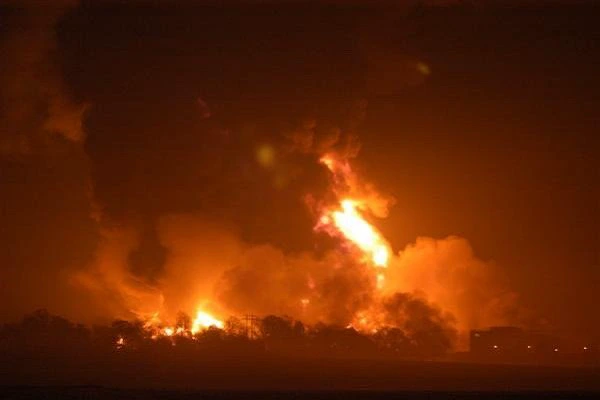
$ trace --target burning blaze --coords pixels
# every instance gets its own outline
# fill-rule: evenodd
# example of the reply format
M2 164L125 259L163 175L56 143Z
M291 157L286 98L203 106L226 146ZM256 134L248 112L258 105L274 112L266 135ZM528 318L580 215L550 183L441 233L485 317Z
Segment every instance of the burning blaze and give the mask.
M351 199L344 199L341 203L341 209L331 212L331 217L321 221L328 221L332 220L339 232L348 240L356 245L361 251L367 255L375 266L382 267L386 267L388 262L389 254L388 247L385 241L381 236L361 215L358 210L358 202Z
M191 333L194 334L202 330L207 329L211 327L215 327L220 329L224 329L224 323L211 315L203 311L198 310L196 314L195 318L192 324Z
M330 171L331 183L327 200L319 203L315 230L323 231L329 235L340 239L342 247L350 247L353 251L347 255L353 258L353 264L368 266L366 276L373 277L373 285L368 288L375 288L381 292L372 294L371 305L363 305L360 309L356 309L348 319L349 327L366 332L376 332L384 322L377 308L372 305L381 300L389 265L392 257L391 247L378 229L368 221L373 217L385 217L389 200L382 197L366 183L362 182L352 169L346 156L333 152L320 157L320 163ZM199 333L210 328L225 329L225 323L205 310L205 307L199 307L194 315L190 318L178 320L177 324L166 323L159 318L158 312L147 316L145 328L153 339L170 339L173 346L177 344L177 338L184 337L194 340ZM315 313L320 312L319 296L297 298L296 308L308 318L313 318ZM309 273L307 277L306 286L312 291L318 292L318 280ZM264 162L269 154L264 153Z
M363 217L362 212L372 209L368 203L368 199L359 199L351 197L342 196L338 207L331 209L325 209L320 218L317 228L322 228L331 234L341 236L359 249L365 256L367 262L375 266L384 268L388 265L390 249L388 243L376 229ZM340 182L356 191L355 178L348 164L338 162L332 155L325 155L319 161L332 172L335 183L339 184ZM383 275L378 275L378 285L383 279Z
M179 326L163 325L157 313L154 314L145 322L144 327L151 335L151 339L157 339L163 337L167 337L171 338L177 336L183 336L193 338L198 333L209 328L214 327L220 329L224 329L225 323L212 315L202 310L198 310L192 323L191 326Z
M166 336L172 336L175 332L174 328L170 327L167 327L163 329L163 334Z

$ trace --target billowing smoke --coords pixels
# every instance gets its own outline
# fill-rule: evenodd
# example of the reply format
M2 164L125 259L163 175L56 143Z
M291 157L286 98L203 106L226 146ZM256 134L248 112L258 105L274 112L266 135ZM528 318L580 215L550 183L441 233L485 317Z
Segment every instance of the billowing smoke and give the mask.
M98 101L82 129L82 119L87 106L71 99L56 62L56 27L61 16L74 4L69 0L41 10L36 2L11 3L9 25L16 29L3 37L2 50L12 61L1 66L0 82L3 86L0 149L2 155L26 155L51 141L61 141L85 150L84 170L86 184L85 197L98 236L91 257L78 259L77 271L68 271L70 282L96 297L96 313L113 316L172 319L180 310L192 314L200 307L222 317L249 313L287 315L310 324L324 323L363 330L395 327L411 338L433 335L441 348L454 343L457 330L515 321L515 297L492 264L478 259L465 239L453 237L442 239L421 238L396 254L388 238L384 238L387 268L373 268L353 243L327 229L315 229L325 207L337 207L344 196L360 200L360 210L371 225L387 216L394 201L352 168L361 147L357 136L367 111L367 101L341 101L334 96L328 111L315 112L314 98L320 98L318 90L291 105L279 100L291 97L290 76L302 76L305 70L263 76L264 62L249 60L248 69L257 75L256 81L236 90L235 96L217 91L208 81L195 81L203 74L193 69L181 82L173 61L150 68L130 60L110 85L109 94L87 82ZM367 90L377 93L423 82L429 72L427 65L399 56L380 63L381 52L371 49L367 61ZM314 63L340 69L354 60L301 48L299 58L322 57ZM163 54L173 47L167 37L164 48L141 43L140 54ZM221 74L224 81L238 79L239 71L204 70L205 77ZM110 66L100 67L99 81L111 78L113 59L104 54ZM392 69L404 76L392 82L371 78L391 75ZM351 79L342 79L332 91L347 89ZM210 44L192 47L190 59L197 60L196 48L213 49ZM264 82L275 82L277 88L262 89ZM205 54L206 61L220 56L220 52ZM170 82L162 88L157 82Z
M109 315L122 318L148 318L163 308L163 295L157 287L151 285L129 272L129 268L131 255L139 245L139 235L133 229L115 228L100 228L100 237L94 258L90 265L74 274L71 280L75 285L79 285L93 293L97 300L97 307L101 309L99 315Z
M518 322L516 297L493 264L477 259L466 239L455 237L443 239L421 238L396 254L392 253L385 269L373 268L353 245L334 233L331 238L318 229L314 232L315 250L292 251L266 241L258 243L246 239L235 220L198 212L186 213L163 213L150 229L131 224L110 230L105 229L96 257L89 270L78 277L78 282L95 291L106 304L115 304L113 313L147 318L156 315L165 320L172 319L180 310L192 314L199 308L220 316L252 314L263 315L286 315L309 324L323 323L367 331L396 328L405 334L441 348L464 345L465 332L471 328ZM391 197L383 194L351 168L352 160L358 155L359 143L354 132L330 127L322 128L315 119L309 119L294 130L281 133L280 145L269 147L269 154L262 154L259 146L255 164L269 173L281 165L321 164L319 173L330 173L329 183L313 192L306 186L297 210L308 209L313 226L317 225L320 209L346 196L360 199L370 221L386 217L393 202ZM135 260L136 254L143 254L144 231L151 231L150 240L155 241L165 255L156 274L151 266L159 257ZM335 168L322 161L324 156L331 157ZM138 272L136 262L143 268Z
M9 1L0 3L0 88L0 193L2 191L0 233L3 249L1 254L0 289L3 294L0 315L4 318L14 318L20 313L39 307L54 308L69 316L83 317L83 309L90 308L89 296L69 283L72 275L88 261L88 255L94 249L97 233L90 217L90 185L88 160L82 145L85 138L83 123L88 104L76 98L63 75L63 62L57 33L61 20L77 5L77 1Z
M454 236L443 239L436 239L424 237L417 238L416 242L408 245L394 257L389 269L385 289L385 293L402 292L419 293L454 316L457 328L463 331L475 328L481 328L492 325L500 325L518 322L520 309L517 294L510 289L506 278L493 262L486 262L476 257L467 239Z
M385 326L390 326L400 328L404 335L418 347L422 347L426 349L425 353L436 354L442 354L456 345L457 334L453 316L447 312L443 311L437 306L433 305L423 298L407 293L395 293L381 302L381 308Z
M313 254L285 255L282 251L267 245L248 249L231 269L226 270L217 285L216 298L224 309L234 314L254 313L260 315L272 314L289 315L308 323L323 322L340 326L351 325L358 329L374 326L388 326L411 330L436 332L454 345L457 331L461 334L459 346L465 345L465 335L469 329L523 322L518 297L509 287L493 263L487 263L475 257L466 239L455 237L445 239L421 238L392 258L386 277L382 292L378 292L375 271L346 254L333 251L318 259Z
M412 335L430 334L438 337L434 340L442 349L454 345L465 346L466 331L474 328L520 322L520 310L515 293L509 290L506 280L493 263L481 260L475 256L468 241L457 236L444 239L420 238L390 258L388 267L378 271L357 255L357 250L336 234L338 245L319 257L313 253L289 254L268 245L250 248L243 253L234 266L226 271L218 285L217 300L231 312L264 314L273 313L289 315L310 323L320 322L366 330L377 330L387 326L400 328ZM311 122L289 137L295 150L316 155L315 161L324 154L333 159L324 162L332 173L332 190L337 198L346 195L366 203L364 209L373 217L385 217L393 200L381 194L351 170L350 160L357 155L355 151L348 151L347 142L339 131L324 140L315 135L316 122ZM310 207L320 202L311 197ZM359 148L353 135L353 148ZM461 341L456 342L458 331ZM317 143L327 143L326 148ZM342 150L336 153L336 146Z
M77 0L65 0L49 2L30 1L10 1L4 6L3 24L7 25L8 30L0 43L0 51L5 61L0 66L0 85L2 89L0 97L0 155L24 155L46 147L55 135L74 142L81 142L85 136L82 127L82 118L89 105L73 101L63 80L57 58L56 25L64 13L77 4Z
M316 259L314 254L307 253L295 255L286 255L281 250L266 245L252 248L245 252L235 266L224 273L217 286L217 299L228 309L235 313L253 312L260 315L273 314L288 315L308 323L322 322L342 326L348 325L356 313L370 304L373 298L375 282L368 270L348 257L335 252L328 253L322 259Z
M234 266L246 247L240 239L236 228L229 224L202 215L188 214L169 214L161 218L158 224L158 232L160 243L168 250L166 262L164 267L165 271L160 280L165 300L164 309L170 315L180 311L190 313L195 312L197 307L206 309L220 306L211 302L215 297L215 285L220 280L223 273Z

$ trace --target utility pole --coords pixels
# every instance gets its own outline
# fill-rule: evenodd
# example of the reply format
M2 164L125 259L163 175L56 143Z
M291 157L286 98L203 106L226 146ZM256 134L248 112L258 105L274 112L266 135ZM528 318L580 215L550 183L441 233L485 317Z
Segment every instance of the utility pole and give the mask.
M245 323L246 335L249 339L253 339L258 337L259 329L259 325L260 319L258 316L251 314L246 314L243 319Z

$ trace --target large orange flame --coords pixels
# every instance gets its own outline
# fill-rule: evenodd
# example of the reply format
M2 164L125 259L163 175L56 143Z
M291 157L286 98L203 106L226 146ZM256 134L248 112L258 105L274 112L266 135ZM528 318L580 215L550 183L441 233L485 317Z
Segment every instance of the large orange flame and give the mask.
M201 309L198 309L190 327L166 325L166 327L159 317L159 312L155 313L145 322L144 327L149 333L150 331L152 339L157 339L161 337L165 337L182 336L194 338L196 334L212 327L223 329L225 326L224 322L215 317L209 313ZM120 343L121 347L124 343Z
M344 244L353 248L356 252L358 261L370 266L375 267L377 272L373 272L373 276L379 289L384 286L386 269L391 259L391 247L380 232L367 219L372 216L382 216L377 212L378 206L376 199L364 184L354 173L348 161L333 153L321 157L320 161L331 173L333 183L331 189L335 196L336 202L320 209L320 216L315 229L322 230L333 236L341 238ZM155 339L161 338L183 336L195 339L197 334L204 330L214 327L220 329L225 329L225 323L202 308L198 308L189 326L165 325L156 312L148 318L145 327ZM366 309L354 316L350 325L356 329L375 332L380 321L373 310ZM306 310L312 302L309 298L301 298L300 303L302 310ZM309 288L314 288L315 283L310 279ZM122 346L123 342L116 345Z
M373 264L379 267L387 267L389 254L387 245L379 233L359 214L357 202L351 199L344 199L341 203L341 210L337 210L332 212L333 221L340 232L342 232L346 239L352 242L365 253L369 255Z
M224 323L206 312L199 309L196 314L195 318L192 324L191 333L194 334L204 329L207 329L211 327L215 327L220 329L224 329Z
M338 207L324 209L318 223L317 227L325 228L330 233L337 234L357 247L365 256L367 262L377 267L387 267L390 253L389 245L377 229L368 222L362 214L369 206L366 199L360 199L342 196ZM341 180L347 185L351 185L354 180L351 169L347 163L341 163L332 156L326 155L319 160L332 172L335 180ZM384 279L382 274L378 278L378 283Z

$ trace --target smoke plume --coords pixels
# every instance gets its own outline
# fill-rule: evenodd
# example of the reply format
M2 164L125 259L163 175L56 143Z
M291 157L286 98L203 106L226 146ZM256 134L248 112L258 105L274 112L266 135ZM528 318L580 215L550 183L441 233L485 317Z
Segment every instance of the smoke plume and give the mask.
M322 323L368 331L398 327L410 339L432 335L427 341L445 349L468 329L520 321L517 299L495 264L478 259L466 238L452 237L438 239L422 237L395 253L396 244L377 230L377 222L393 212L394 196L376 187L356 165L361 147L359 132L368 112L365 94L388 95L425 82L432 71L420 58L388 53L391 44L373 45L368 39L356 49L366 60L346 59L347 50L334 54L300 46L296 57L340 71L349 63L366 66L365 89L338 96L354 83L352 74L332 83L331 93L308 88L303 98L288 102L297 91L291 77L322 73L296 63L277 76L277 67L264 76L264 61L239 54L253 80L238 82L240 71L208 66L197 72L197 60L220 60L222 53L210 42L211 34L197 35L202 45L183 46L180 54L168 53L179 46L181 37L164 35L164 40L130 44L144 57L120 60L118 55L97 48L98 60L84 60L80 71L96 71L102 87L95 86L96 76L81 78L94 102L83 130L82 122L88 106L71 98L57 58L56 30L62 16L77 3L68 0L47 7L33 1L10 3L9 32L2 37L1 50L11 61L0 66L1 86L0 155L26 155L56 140L85 150L86 179L86 196L98 239L89 258L82 258L70 282L95 296L97 312L113 317L172 320L180 311L192 314L198 309L208 310L221 318L249 313L286 315L309 324ZM318 228L325 209L337 210L344 197L358 201L356 211L374 229L386 250L386 268L374 267L352 242L334 230ZM148 27L125 22L118 27L134 37ZM225 82L245 83L223 91L211 79L217 74ZM269 41L249 28L251 46ZM346 46L345 36L327 26L326 33ZM98 20L112 29L113 21L100 9ZM97 10L91 5L71 18L83 18ZM241 20L253 29L262 20ZM224 64L237 65L239 60L225 59ZM166 61L151 58L164 53ZM317 105L314 98L328 99ZM189 62L194 68L180 69ZM280 53L264 51L269 57Z
M82 120L88 105L74 101L70 96L62 77L57 57L56 26L63 14L78 3L74 0L63 0L50 3L32 0L28 1L9 1L6 6L7 16L5 20L9 30L0 43L0 52L5 60L0 67L0 84L3 89L0 98L0 155L23 155L44 147L57 135L69 141L80 142L84 139Z

